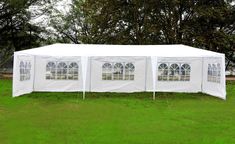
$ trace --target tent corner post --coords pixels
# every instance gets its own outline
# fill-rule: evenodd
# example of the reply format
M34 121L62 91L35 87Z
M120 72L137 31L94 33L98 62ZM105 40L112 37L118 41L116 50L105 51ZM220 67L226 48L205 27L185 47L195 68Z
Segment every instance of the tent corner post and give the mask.
M156 99L155 90L153 93L153 100L155 100Z
M85 92L83 92L83 100L85 100Z

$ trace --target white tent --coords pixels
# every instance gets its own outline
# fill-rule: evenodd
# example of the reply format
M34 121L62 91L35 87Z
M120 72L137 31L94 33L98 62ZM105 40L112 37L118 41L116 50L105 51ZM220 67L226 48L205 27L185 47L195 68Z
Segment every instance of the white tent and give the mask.
M190 92L192 93L201 92L224 99L226 99L225 72L225 58L224 54L214 52L195 48L183 45L95 45L73 44L54 44L52 45L15 52L14 57L13 93L14 97L35 91L39 92L43 91L52 92L73 92L77 91L90 92L134 92L149 91L156 92Z

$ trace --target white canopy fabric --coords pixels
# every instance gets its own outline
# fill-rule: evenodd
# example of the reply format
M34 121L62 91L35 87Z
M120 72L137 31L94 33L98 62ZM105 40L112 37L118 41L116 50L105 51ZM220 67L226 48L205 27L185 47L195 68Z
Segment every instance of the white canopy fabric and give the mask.
M154 97L156 91L173 92L203 92L226 100L225 71L225 58L224 54L214 52L183 45L99 45L77 44L54 44L37 48L19 51L14 53L14 64L13 87L13 97L17 96L35 91L63 92L68 91L82 91L85 99L85 91L98 92L129 92L150 91L154 92ZM66 80L46 79L47 70L46 67L49 61L57 63L62 62L70 64L71 61L79 63L79 80ZM133 80L125 80L125 77L122 73L122 79L114 80L102 80L102 65L105 63L115 64L116 63L126 64L131 62L135 67L134 77ZM158 68L162 64L168 65L167 77L165 81L158 78L161 74ZM188 79L181 78L183 74L181 70L184 64L190 65L190 74ZM180 66L180 69L178 66L178 72L170 71L172 65ZM29 68L22 68L21 63L25 63ZM176 81L174 77L178 78Z
M97 45L77 44L52 44L54 45L45 46L38 48L20 51L15 53L47 56L147 56L168 57L207 57L222 56L223 54L218 53L206 50L199 49L184 45Z

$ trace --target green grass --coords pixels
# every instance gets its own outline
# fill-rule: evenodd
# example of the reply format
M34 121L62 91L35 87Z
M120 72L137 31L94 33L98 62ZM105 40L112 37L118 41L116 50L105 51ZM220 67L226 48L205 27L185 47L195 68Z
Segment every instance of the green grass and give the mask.
M109 144L113 143L120 144L127 144L131 143L136 144L149 144L153 143L168 144L235 144L235 83L229 82L227 85L227 99L226 101L202 94L162 93L157 93L157 98L154 102L151 98L152 93L139 93L127 94L105 93L87 93L87 100L81 100L81 93L34 93L15 98L11 98L12 84L11 80L0 80L0 144L45 144L63 143L70 144L72 143L77 144Z

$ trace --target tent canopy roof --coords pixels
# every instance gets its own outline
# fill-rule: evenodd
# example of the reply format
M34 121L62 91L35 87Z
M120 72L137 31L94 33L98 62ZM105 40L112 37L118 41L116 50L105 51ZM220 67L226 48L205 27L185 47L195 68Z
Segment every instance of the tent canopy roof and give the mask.
M32 49L19 51L14 53L21 54L22 54L45 56L148 56L169 57L216 57L224 55L224 54L214 52L206 50L195 48L189 46L183 45L105 45L85 44L52 44L54 45L50 45Z

